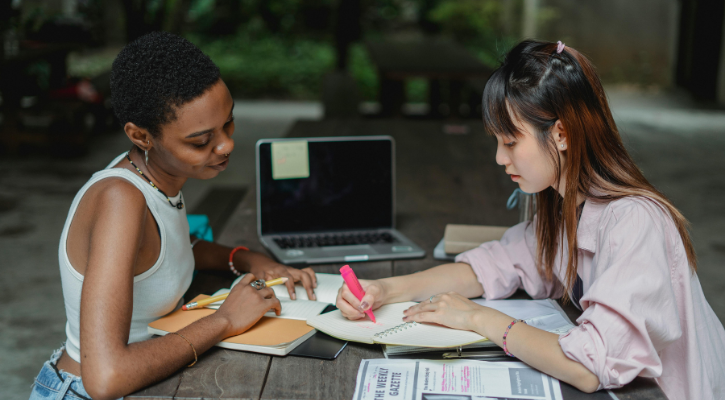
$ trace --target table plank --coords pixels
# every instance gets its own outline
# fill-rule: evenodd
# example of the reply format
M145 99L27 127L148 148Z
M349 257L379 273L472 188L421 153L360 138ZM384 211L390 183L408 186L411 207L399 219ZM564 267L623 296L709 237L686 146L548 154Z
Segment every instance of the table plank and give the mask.
M379 345L369 345L350 342L341 355L335 360L330 361L299 357L273 357L262 399L351 399L354 393L357 373L361 360L367 358L382 358L383 354Z
M262 392L265 377L271 360L271 356L253 353L248 353L215 347L208 351L195 366L183 370L180 384L174 396L176 398L212 398L235 399L257 399Z
M164 380L124 398L138 400L144 399L177 398L194 399L209 398L234 399L258 399L264 384L264 379L270 363L271 356L261 354L242 352L214 347L199 357L198 363L190 368L183 368Z

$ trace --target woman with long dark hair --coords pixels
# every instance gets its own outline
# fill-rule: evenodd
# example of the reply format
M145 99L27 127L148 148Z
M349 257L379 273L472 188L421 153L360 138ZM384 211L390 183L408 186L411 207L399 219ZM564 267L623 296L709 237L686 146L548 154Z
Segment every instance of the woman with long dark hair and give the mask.
M536 193L537 206L533 220L509 228L500 241L489 242L457 256L456 262L406 276L360 282L367 293L360 302L344 285L339 292L337 305L348 319L364 318L362 311L389 303L413 300L421 303L405 311L404 321L430 322L480 333L533 367L586 391L621 387L639 376L654 377L670 399L725 399L725 330L704 297L696 272L696 257L684 217L663 194L649 183L627 153L613 119L604 90L592 64L579 52L560 43L525 41L514 47L486 84L483 95L483 120L486 131L498 140L496 160L525 193ZM575 328L561 336L531 327L500 312L471 302L468 298L483 296L490 300L508 297L521 287L535 299L564 297L583 310Z

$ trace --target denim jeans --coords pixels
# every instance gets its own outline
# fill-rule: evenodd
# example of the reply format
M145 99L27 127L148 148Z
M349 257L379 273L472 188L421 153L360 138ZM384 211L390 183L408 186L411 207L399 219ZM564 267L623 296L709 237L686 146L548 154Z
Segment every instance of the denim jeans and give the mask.
M91 398L84 388L81 378L56 368L56 364L62 353L64 346L60 349L55 351L49 360L45 362L33 385L29 400L43 400L47 399L60 400L64 399L71 400L89 400Z

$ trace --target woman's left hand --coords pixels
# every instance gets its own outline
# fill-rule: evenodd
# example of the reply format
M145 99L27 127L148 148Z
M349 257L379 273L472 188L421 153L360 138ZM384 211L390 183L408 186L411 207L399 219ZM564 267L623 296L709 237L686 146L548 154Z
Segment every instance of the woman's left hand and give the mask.
M410 308L405 311L403 320L407 322L424 322L440 324L454 329L476 331L481 330L475 323L480 318L474 318L483 314L497 311L490 308L479 305L465 297L455 292L451 292L443 294L438 294Z
M289 278L285 284L292 300L296 300L295 287L295 283L300 282L305 289L310 300L317 300L313 290L317 285L315 273L311 268L297 269L280 264L269 258L260 254L256 255L253 260L249 260L249 271L260 279L269 280L281 277L285 277Z

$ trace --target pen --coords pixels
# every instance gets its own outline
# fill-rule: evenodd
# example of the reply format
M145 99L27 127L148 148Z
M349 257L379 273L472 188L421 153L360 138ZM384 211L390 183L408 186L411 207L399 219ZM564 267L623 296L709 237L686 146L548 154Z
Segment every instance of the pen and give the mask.
M493 358L508 357L503 351L493 351L475 352L471 352L461 353L460 351L455 353L450 353L452 352L442 354L442 358L446 359L461 358Z
M185 311L206 306L213 303L226 299L230 293L226 293L224 294L218 295L194 302L189 303L181 307ZM273 279L265 282L260 280L252 282L251 285L259 290L264 287L269 287L277 285L286 283L289 278L285 277Z
M344 265L340 270L342 276L344 280L348 287L351 291L359 300L363 300L362 299L365 293L360 284L356 276L353 271L349 265ZM372 322L377 322L371 308L364 312L371 318Z

